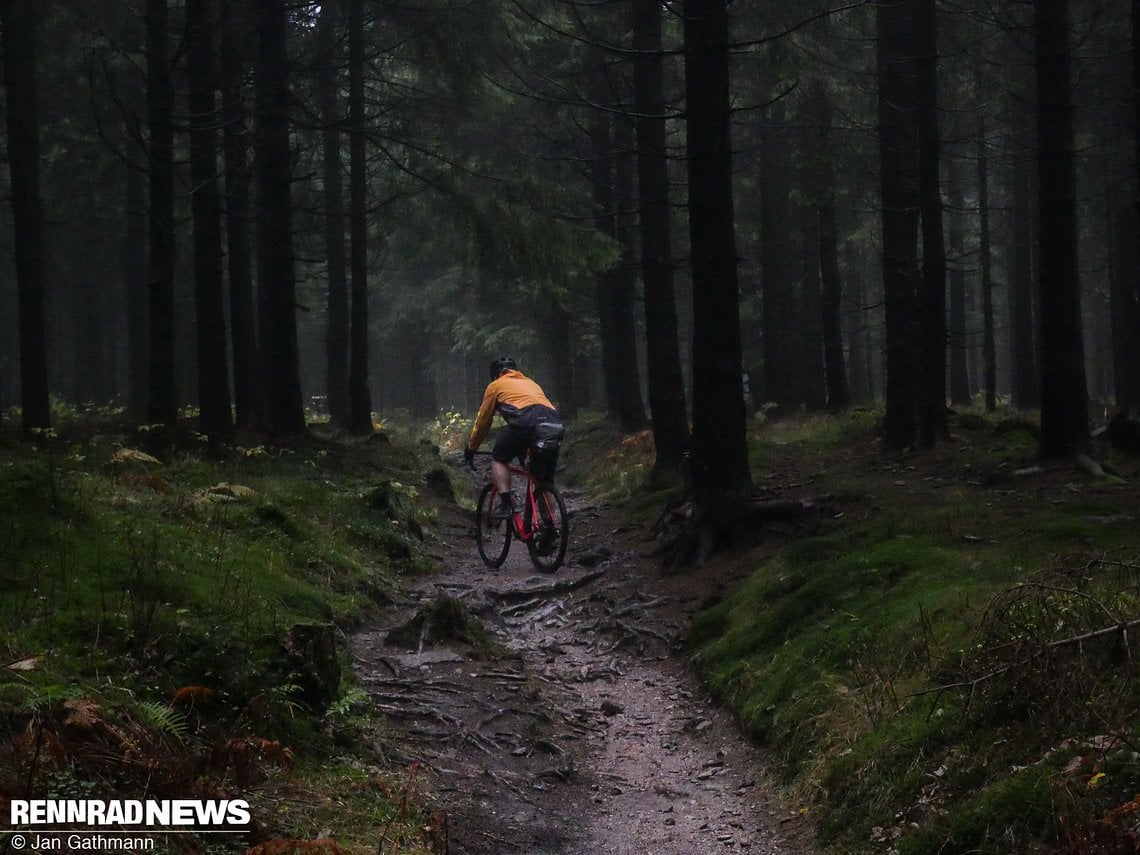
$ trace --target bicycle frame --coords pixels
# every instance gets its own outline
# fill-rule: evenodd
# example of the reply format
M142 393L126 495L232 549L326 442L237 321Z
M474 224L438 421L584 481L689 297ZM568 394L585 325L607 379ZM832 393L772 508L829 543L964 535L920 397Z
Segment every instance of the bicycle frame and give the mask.
M523 543L533 540L540 527L541 514L536 493L537 481L528 469L511 464L507 467L512 476L517 475L525 479L526 485L523 494L523 501L530 511L529 515L525 514L525 509L515 509L511 519L515 535ZM532 526L528 529L524 523L524 519L528 516L532 521ZM552 515L548 508L546 517L551 519Z

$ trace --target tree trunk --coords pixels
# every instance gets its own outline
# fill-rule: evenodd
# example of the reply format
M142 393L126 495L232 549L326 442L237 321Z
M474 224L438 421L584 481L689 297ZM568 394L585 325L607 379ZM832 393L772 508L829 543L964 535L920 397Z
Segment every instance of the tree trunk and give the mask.
M760 133L760 257L762 296L761 318L764 362L763 404L775 405L771 416L785 415L794 410L798 402L795 361L795 306L794 233L792 227L792 177L779 153L782 147L777 130L783 126L779 111L773 109Z
M556 301L548 301L545 308L536 308L535 312L541 315L542 339L549 354L550 381L542 385L564 420L574 420L577 416L577 398L575 394L575 361L574 357L576 332L574 319L569 312Z
M1031 164L1021 152L1013 166L1012 187L1012 228L1009 278L1011 395L1013 406L1021 410L1034 409L1040 405L1037 358L1034 332L1033 267L1033 244Z
M822 285L820 306L826 382L826 403L829 410L836 411L848 408L851 402L842 342L842 280L840 272L838 238L835 204L835 174L832 165L833 156L831 141L832 112L830 98L824 84L817 78L814 84L813 95L816 107L817 135L815 148L821 172L818 177L820 198L817 207L819 238L819 263Z
M884 0L877 6L878 98L881 187L886 380L883 442L888 449L903 449L915 441L915 321L918 214L917 140L914 112L915 103L913 57L910 36L914 23L914 0Z
M679 470L689 443L689 433L679 346L676 303L674 291L666 117L662 44L662 5L652 0L633 0L633 42L637 55L634 71L639 190L638 194L642 252L641 264L644 287L647 357L648 399L656 453L655 476Z
M1038 0L1034 8L1035 65L1037 78L1037 113L1041 266L1040 272L1041 392L1041 454L1047 458L1091 454L1082 328L1073 120L1069 15L1067 0Z
M633 128L624 117L615 134L618 151L615 167L616 200L619 205L616 223L616 237L622 253L617 267L610 307L615 319L615 339L619 348L616 360L619 367L620 396L617 416L622 431L629 433L641 431L649 427L642 395L638 358L636 311L637 291L637 224L634 216L630 211L630 203L637 197L634 184L635 158Z
M295 277L292 228L291 173L292 156L289 133L290 92L287 41L289 6L286 0L262 0L258 7L257 126L254 171L258 197L257 234L258 289L260 313L260 362L266 397L266 429L276 437L286 438L301 435L306 430L300 380L296 320Z
M218 166L216 131L218 120L215 92L217 85L215 54L215 36L217 24L213 0L186 0L186 22L189 45L188 57L193 238L198 377L199 429L214 443L232 438L233 424L228 377L220 202L217 182Z
M349 116L351 133L350 142L350 239L351 295L349 393L350 408L348 429L355 434L369 434L373 431L368 359L369 294L368 289L367 179L364 88L364 35L363 0L349 0Z
M730 141L728 0L684 0L686 130L689 188L689 219L693 288L693 431L690 467L694 497L698 504L715 509L733 506L752 492L746 441L747 419L742 386L742 361Z
M325 245L327 278L326 357L326 397L332 424L342 428L348 427L350 407L349 370L350 317L342 182L343 178L341 149L342 123L340 108L338 70L340 66L337 33L339 3L333 0L322 4L318 27L320 50L318 89L323 126L323 174Z
M921 295L919 300L920 330L917 344L918 368L917 398L918 440L921 447L931 447L950 438L946 405L946 264L940 165L940 138L938 108L938 77L937 13L935 0L920 0L916 5L916 41L918 168L922 232L922 256Z
M175 427L179 402L175 352L176 333L174 283L175 244L174 239L174 178L172 106L174 96L169 55L168 12L166 0L147 0L145 7L146 22L148 150L149 172L149 244L148 267L149 347L148 419L150 423Z
M950 299L948 344L949 348L949 386L951 403L955 406L969 406L972 402L972 393L967 359L968 343L966 309L967 303L966 285L967 279L965 270L966 256L964 231L961 220L965 205L957 169L951 166L948 178L948 194L950 207L956 214L951 217L948 231L949 253L952 259L948 275Z
M988 158L986 148L986 132L983 115L979 113L977 121L977 150L979 229L979 246L983 323L983 369L986 412L996 411L996 354L990 231Z
M849 355L851 403L862 404L873 400L874 396L868 354L868 342L864 285L865 281L864 266L861 262L861 254L854 240L848 239L844 246L845 268L848 272L843 302Z
M591 121L594 146L592 161L593 194L599 211L594 220L598 230L612 238L621 248L622 254L616 263L597 277L596 291L603 374L607 403L607 415L625 433L640 431L648 425L642 402L638 370L634 308L636 278L630 225L620 210L624 202L633 196L630 156L623 147L614 145L611 116L598 110Z
M225 171L226 229L235 415L236 427L250 428L259 421L264 402L259 394L259 374L254 282L252 275L253 262L250 232L250 172L248 161L247 113L242 84L247 69L250 11L246 0L226 0L221 58L224 129L223 136Z
M1112 323L1114 392L1117 411L1130 414L1134 417L1140 416L1140 292L1136 272L1140 267L1140 230L1138 226L1136 205L1130 204L1119 212L1117 247L1115 265L1116 274L1112 279L1112 289L1110 294Z
M1120 315L1119 327L1114 332L1114 351L1117 367L1115 374L1115 395L1118 410L1140 416L1140 255L1136 251L1136 241L1140 239L1140 8L1134 2L1131 7L1132 82L1134 119L1134 152L1137 184L1133 191L1137 194L1130 216L1122 216L1122 222L1126 223L1132 235L1130 246L1132 264L1121 270L1118 294L1113 295L1113 317Z
M820 247L820 224L817 209L804 200L794 204L794 216L797 224L798 290L794 323L796 363L794 374L796 381L795 403L806 412L820 412L826 408L826 379L824 359L824 347L821 312L822 294ZM797 133L796 148L803 148L803 133ZM801 187L806 182L802 175L797 182Z
M11 188L18 301L22 428L27 433L51 426L47 354L47 337L43 279L43 221L39 173L40 146L36 62L36 10L32 4L18 0L4 0L0 10L2 14L4 70L6 84L9 175Z
M139 424L144 423L147 415L148 389L148 352L147 264L145 254L139 251L147 242L147 187L144 173L131 167L126 172L121 268L126 292L127 372L127 410L131 420Z

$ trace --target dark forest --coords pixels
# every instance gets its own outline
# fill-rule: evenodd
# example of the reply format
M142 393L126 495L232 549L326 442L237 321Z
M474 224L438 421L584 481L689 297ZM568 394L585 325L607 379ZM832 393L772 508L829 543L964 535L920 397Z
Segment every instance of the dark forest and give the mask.
M685 401L694 420L694 449L736 447L746 417L885 402L884 440L893 448L945 439L945 403L1041 409L1045 454L1086 454L1088 419L1133 410L1138 404L1134 28L1128 4L789 4L507 3L156 3L55 3L50 10L9 4L4 24L9 205L5 205L0 407L18 408L24 429L50 427L50 401L119 408L137 425L196 418L198 431L220 440L250 425L282 437L304 430L307 412L354 432L371 430L373 411L429 416L473 400L487 358L509 351L547 379L564 412L604 408L630 431L650 423L666 465L688 444Z
M256 819L232 851L449 853L720 852L751 839L759 851L1101 855L1140 851L1134 634L1140 623L1136 453L1140 448L1140 4L1108 0L773 0L53 0L0 0L0 628L0 802L35 795L250 797ZM566 428L559 482L520 470L528 512L485 472L474 475L472 416L504 356L541 383ZM556 489L559 550L552 568L531 540L506 555ZM486 529L506 534L497 565L482 552ZM660 752L639 753L640 740L668 731ZM700 769L657 778L678 757Z

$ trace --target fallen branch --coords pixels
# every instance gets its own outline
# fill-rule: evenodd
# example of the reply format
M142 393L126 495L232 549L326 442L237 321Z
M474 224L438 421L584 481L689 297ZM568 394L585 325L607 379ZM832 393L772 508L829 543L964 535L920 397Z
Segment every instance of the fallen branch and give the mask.
M1122 634L1126 642L1128 631L1140 625L1140 619L1134 619L1110 626L1041 644L1034 649L1028 658L1035 659L1049 651L1072 646L1079 646L1086 642L1118 633ZM1008 673L1018 663L1010 663L978 677L954 683L946 684L920 691L911 693L910 697L915 697L948 691L960 688L970 688L972 697L974 690L983 683Z
M1084 634L1046 643L1044 647L1048 649L1054 649L1065 646L1078 645L1084 642L1119 632L1127 638L1128 630L1140 625L1140 619L1135 619L1130 621L1122 622L1112 626L1088 632Z

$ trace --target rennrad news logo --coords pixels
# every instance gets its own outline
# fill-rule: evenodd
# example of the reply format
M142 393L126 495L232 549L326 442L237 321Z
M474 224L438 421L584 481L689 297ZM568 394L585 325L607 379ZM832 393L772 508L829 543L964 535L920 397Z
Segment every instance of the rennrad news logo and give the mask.
M156 830L163 829L248 826L252 820L248 801L220 799L209 800L187 799L154 800L130 799L12 799L9 803L9 828L30 830L36 828L47 829L64 826L83 826L104 828L127 827Z

